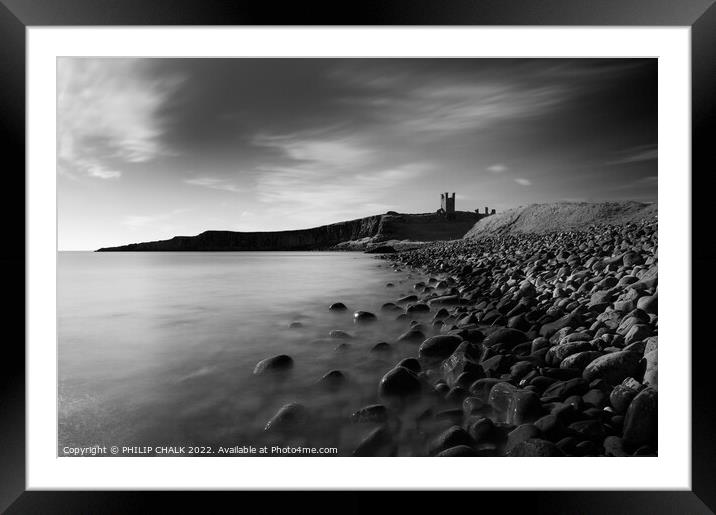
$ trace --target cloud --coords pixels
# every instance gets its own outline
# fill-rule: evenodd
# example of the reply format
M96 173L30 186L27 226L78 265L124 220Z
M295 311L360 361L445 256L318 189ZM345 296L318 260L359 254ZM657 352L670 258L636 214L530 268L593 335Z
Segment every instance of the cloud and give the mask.
M620 152L617 158L606 163L608 165L618 165L641 162L655 160L658 158L658 149L657 145L649 144L647 145L642 145L630 148Z
M505 164L498 163L487 167L486 170L491 173L502 173L508 170L508 168Z
M532 182L530 180L523 178L515 178L514 181L518 184L524 186L528 186L532 185Z
M186 208L179 208L167 212L148 215L128 215L124 217L120 223L132 229L137 229L149 226L156 226L159 224L170 224L165 227L171 227L172 220L178 215L190 210Z
M228 180L210 177L198 177L200 178L186 179L183 182L187 184L211 189L220 190L236 193L243 191L242 189Z
M397 130L431 138L441 138L458 132L484 129L504 120L518 120L541 115L565 100L565 88L557 84L530 85L529 81L508 81L495 77L460 76L440 77L428 70L396 71L373 69L357 69L348 67L332 74L335 79L350 84L363 93L343 98L342 102L360 107L370 113L378 123L391 125Z
M279 150L290 160L303 162L320 163L328 166L347 167L361 165L371 158L371 150L364 145L357 137L344 135L342 136L330 135L331 129L323 129L287 135L278 135L258 134L253 141L254 145L262 147L269 147Z
M318 213L325 222L384 212L395 207L396 203L392 195L396 188L405 186L426 172L431 165L424 163L398 163L393 166L376 162L376 156L381 156L358 134L335 133L332 129L311 132L282 135L259 135L255 140L256 145L271 148L279 154L273 162L258 167L256 175L255 198L266 207L265 215L290 219L293 225L314 224Z
M59 58L57 64L57 119L58 171L62 174L72 176L85 176L104 179L119 178L122 174L118 166L149 161L166 152L160 142L162 130L156 114L168 94L179 82L178 78L149 78L142 75L142 61L133 59Z
M100 164L94 163L87 163L85 169L88 176L103 179L118 179L122 174L120 171L109 169Z

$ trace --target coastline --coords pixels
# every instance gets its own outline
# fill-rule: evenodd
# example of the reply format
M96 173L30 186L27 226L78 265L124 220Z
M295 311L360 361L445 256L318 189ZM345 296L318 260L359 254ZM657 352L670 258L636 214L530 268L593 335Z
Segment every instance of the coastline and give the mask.
M379 256L396 270L408 270L422 278L413 285L414 294L384 305L380 313L355 312L355 324L370 324L375 317L394 318L405 325L405 332L385 345L411 342L414 356L398 361L377 385L378 401L352 413L353 424L366 426L361 443L350 452L356 456L399 456L405 439L420 442L425 456L650 456L657 455L658 337L658 300L657 217L624 225L598 225L579 231L431 243L415 250ZM283 406L265 426L273 434L300 434L311 415L299 403ZM343 373L331 370L323 380L340 384Z

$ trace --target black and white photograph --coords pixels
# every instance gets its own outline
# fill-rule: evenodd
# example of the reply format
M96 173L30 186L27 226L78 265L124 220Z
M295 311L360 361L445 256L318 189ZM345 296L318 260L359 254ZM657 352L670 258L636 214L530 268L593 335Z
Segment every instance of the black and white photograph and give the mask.
M57 457L658 457L658 58L246 58L58 57L56 61L57 299Z

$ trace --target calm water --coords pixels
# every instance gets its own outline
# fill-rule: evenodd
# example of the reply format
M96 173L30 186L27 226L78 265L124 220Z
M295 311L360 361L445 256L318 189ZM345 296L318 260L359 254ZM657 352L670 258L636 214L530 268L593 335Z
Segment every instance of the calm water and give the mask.
M416 353L415 344L397 344L393 353L383 357L368 351L377 341L395 339L408 325L380 312L381 305L409 292L413 281L406 272L396 272L384 262L359 253L303 252L171 253L112 253L60 252L58 263L59 408L59 448L68 445L260 445L272 443L262 428L279 407L288 402L301 402L311 409L314 429L293 443L337 446L341 454L349 454L371 426L347 422L351 411L377 401L378 379L401 358ZM258 377L251 374L258 360L280 353L290 354L296 363L287 376ZM344 371L348 379L345 387L333 392L317 386L316 381L331 368ZM377 313L381 321L368 327L353 325L352 312L359 308ZM328 338L330 329L344 329L355 336L348 351L335 351L340 341ZM329 303L342 300L350 311L338 314L327 311ZM303 329L288 328L291 321L302 321Z

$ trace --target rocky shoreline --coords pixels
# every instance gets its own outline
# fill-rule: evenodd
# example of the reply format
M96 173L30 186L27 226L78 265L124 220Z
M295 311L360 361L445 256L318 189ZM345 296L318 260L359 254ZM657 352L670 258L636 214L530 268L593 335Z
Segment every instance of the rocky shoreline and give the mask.
M413 286L414 293L386 304L378 315L358 310L354 315L355 324L369 324L378 317L389 317L405 324L405 332L390 344L411 343L415 354L396 363L376 386L376 402L353 412L352 424L367 424L363 441L347 453L359 456L402 456L401 443L406 436L424 442L422 456L651 456L657 455L658 331L657 218L620 225L595 225L578 232L512 235L434 243L414 250L379 256L397 270L411 269L422 277ZM266 432L298 433L311 415L299 402L285 405L266 424ZM260 362L254 373L263 374L293 366L290 356L283 355ZM342 370L332 370L321 380L336 388L344 378ZM335 302L331 310L346 308Z

